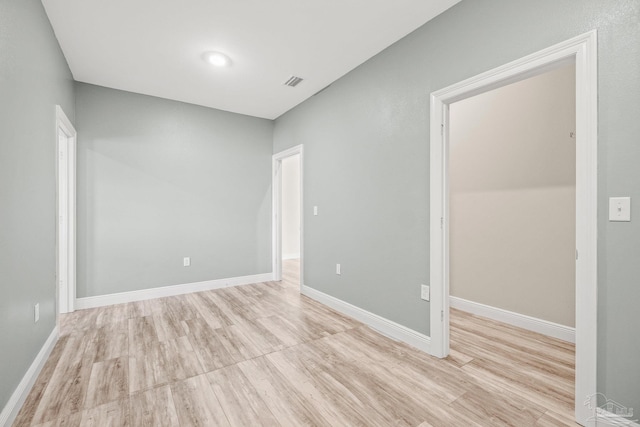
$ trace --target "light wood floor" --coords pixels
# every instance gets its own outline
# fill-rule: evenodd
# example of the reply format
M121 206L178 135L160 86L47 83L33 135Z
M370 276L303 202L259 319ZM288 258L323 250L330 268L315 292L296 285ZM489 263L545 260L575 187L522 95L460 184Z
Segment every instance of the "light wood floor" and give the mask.
M442 361L386 337L299 294L296 262L286 263L284 282L271 282L75 312L62 318L61 336L14 425L21 426L197 426L348 426L549 426L572 425L574 346L564 342L456 311L452 312L452 354Z

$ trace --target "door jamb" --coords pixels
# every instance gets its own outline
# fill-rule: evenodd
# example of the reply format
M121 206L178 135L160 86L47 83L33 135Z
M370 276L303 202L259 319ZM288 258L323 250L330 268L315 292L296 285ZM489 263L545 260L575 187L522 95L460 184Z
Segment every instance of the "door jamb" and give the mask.
M74 127L62 109L60 105L56 105L56 128L55 126L57 184L56 191L57 195L56 222L56 316L58 320L59 314L73 312L75 308L76 288L76 167L77 133ZM67 225L67 246L65 254L61 254L60 239L61 221L65 221ZM61 185L67 185L67 218L62 217L60 207L63 202L59 189ZM60 265L66 260L68 275L66 284L60 282ZM66 147L61 146L59 138L59 131L63 132L67 138ZM60 168L60 158L67 155L67 166L66 171Z
M584 425L592 414L583 404L584 400L596 393L597 364L597 146L597 31L589 32L435 92L431 93L430 138L430 273L431 297L430 313L431 353L437 357L446 357L449 352L449 213L448 104L539 74L564 62L575 61L576 67L576 307L576 357L575 416L577 421Z
M297 154L299 155L300 169L300 288L302 290L304 274L304 213L303 208L304 198L304 189L303 185L304 175L303 167L304 169L303 145L298 145L272 155L272 254L273 280L278 281L282 279L282 223L281 219L282 211L282 160Z

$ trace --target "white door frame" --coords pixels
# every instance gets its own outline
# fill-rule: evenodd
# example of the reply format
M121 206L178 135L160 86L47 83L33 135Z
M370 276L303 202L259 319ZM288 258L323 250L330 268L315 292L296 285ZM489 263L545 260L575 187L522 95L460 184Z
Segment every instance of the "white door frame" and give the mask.
M303 186L304 168L303 149L303 145L298 145L278 153L272 156L272 252L273 280L278 281L282 279L282 222L281 218L282 212L282 161L287 158L295 155L299 155L300 169L300 290L303 285L304 254L303 235L304 237Z
M575 415L578 422L585 425L591 413L583 403L590 396L596 393L597 314L597 34L595 30L435 92L431 93L430 139L430 274L431 296L430 315L431 353L438 357L446 357L449 353L449 135L448 111L449 104L541 73L555 67L560 63L575 62L576 69L576 350Z
M57 178L57 215L56 228L57 268L56 273L57 315L74 311L76 292L76 162L77 132L60 106L56 105L56 130L57 158L56 162ZM59 137L60 133L64 134L64 140Z

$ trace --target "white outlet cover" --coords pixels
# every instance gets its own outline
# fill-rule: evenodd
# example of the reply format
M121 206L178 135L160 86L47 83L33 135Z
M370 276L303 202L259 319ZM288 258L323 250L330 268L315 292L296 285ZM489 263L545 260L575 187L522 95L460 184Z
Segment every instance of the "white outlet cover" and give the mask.
M341 266L340 264L336 264L336 273L337 275L341 275Z
M40 315L39 308L39 303L36 303L34 307L34 322L38 322L39 320Z
M183 266L186 267L190 266L190 257L184 257L183 262Z
M425 300L426 301L430 301L430 286L428 285L421 285L421 299Z

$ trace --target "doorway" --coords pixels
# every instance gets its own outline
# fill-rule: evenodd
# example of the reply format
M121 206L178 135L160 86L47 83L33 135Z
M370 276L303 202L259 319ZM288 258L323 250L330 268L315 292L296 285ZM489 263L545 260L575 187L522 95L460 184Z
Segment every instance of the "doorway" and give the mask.
M573 334L575 325L575 138L575 63L562 64L553 70L449 104L449 144L450 334L451 352L468 366L476 368L519 398L528 397L532 390L544 390L537 401L540 412L567 420L573 415L571 409L574 405L575 351ZM527 424L524 419L515 423ZM566 335L558 336L559 329Z
M431 351L434 356L445 357L449 354L449 303L450 254L449 227L450 218L449 137L449 106L454 102L541 74L562 64L575 64L576 89L576 109L575 158L576 174L575 219L576 223L575 234L576 259L575 266L575 294L576 320L575 418L580 423L585 425L591 413L583 404L588 397L596 393L597 313L597 41L596 32L592 31L431 94L430 169L430 266L431 298L430 313Z
M56 106L56 126L57 158L56 164L57 176L57 255L56 284L57 304L56 317L59 321L59 314L74 312L76 292L76 161L76 154L77 132L60 106Z
M574 343L575 310L575 63L561 63L556 69L450 104L449 109L449 179L450 299L451 307Z
M303 268L303 217L302 213L303 199L303 147L300 145L273 155L273 196L272 200L273 212L273 243L272 247L273 257L273 270L274 280L278 281L283 280L283 275L289 281L294 282L298 289L302 288Z

